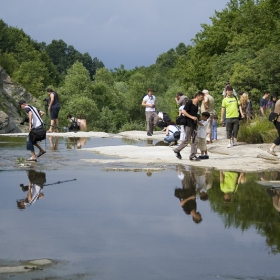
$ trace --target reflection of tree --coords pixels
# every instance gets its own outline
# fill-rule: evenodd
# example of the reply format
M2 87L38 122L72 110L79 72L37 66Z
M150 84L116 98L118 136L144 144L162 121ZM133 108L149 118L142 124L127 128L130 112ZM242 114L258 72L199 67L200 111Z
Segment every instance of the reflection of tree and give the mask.
M280 220L279 215L273 205L272 200L268 195L265 187L261 186L256 183L259 179L258 174L246 174L246 180L243 180L243 184L240 184L237 191L231 195L231 203L223 203L223 193L220 188L220 176L219 172L213 172L214 177L213 186L208 192L211 209L221 216L226 228L234 227L239 228L243 231L247 230L251 227L255 228L259 234L266 237L267 245L271 247L274 253L278 253L280 250ZM265 176L267 180L275 179L275 172L266 172ZM280 176L278 172L278 179Z

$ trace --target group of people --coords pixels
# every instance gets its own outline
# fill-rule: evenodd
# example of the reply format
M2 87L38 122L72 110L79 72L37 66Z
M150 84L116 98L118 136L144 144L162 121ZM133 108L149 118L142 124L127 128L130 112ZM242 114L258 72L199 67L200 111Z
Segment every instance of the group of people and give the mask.
M175 100L179 107L179 111L180 121L179 125L170 120L166 125L168 127L165 129L166 135L163 140L167 143L174 142L175 147L174 152L178 159L182 159L181 151L191 143L191 152L189 156L189 160L195 160L208 159L207 148L206 144L211 143L217 139L218 116L215 110L215 99L210 95L209 90L197 91L191 100L184 93L178 92ZM253 109L252 102L249 98L248 93L244 92L240 92L240 99L237 98L236 90L227 82L222 94L223 96L220 120L221 125L226 127L227 138L228 140L227 149L237 145L237 139L240 123L240 121L247 121L253 119ZM274 124L278 132L278 137L274 142L268 151L271 155L278 156L273 149L280 144L280 102L274 94L269 100L270 92L266 91L260 101L260 117L266 116L267 110L273 111L279 115ZM142 101L142 105L145 109L147 128L147 135L152 136L158 123L158 116L156 112L156 98L154 94L154 90L150 88ZM197 157L197 147L202 153ZM179 147L176 145L180 141Z
M34 135L36 131L42 130L49 133L53 133L53 128L55 128L54 132L59 132L59 124L58 117L60 109L59 96L55 91L48 87L47 92L50 98L45 99L47 103L47 107L50 114L50 118L51 122L48 131L45 130L45 124L42 119L45 113L42 111L29 104L24 100L20 100L18 104L20 109L26 113L27 117L25 118L28 123L29 134L26 141L27 143L27 148L31 153L31 157L26 160L34 163L40 157L47 152L39 145L39 141ZM70 131L75 131L79 130L79 123L76 118L74 118L71 114L67 114L67 118L70 123L69 128ZM35 145L39 149L39 153L36 155L34 147Z

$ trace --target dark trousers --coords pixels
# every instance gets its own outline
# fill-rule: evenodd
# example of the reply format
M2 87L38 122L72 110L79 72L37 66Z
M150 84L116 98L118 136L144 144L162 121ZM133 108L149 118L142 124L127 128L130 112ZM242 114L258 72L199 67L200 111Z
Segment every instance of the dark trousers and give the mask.
M236 118L227 118L226 121L226 125L227 139L233 138L231 137L237 138L239 127L239 119L238 117Z
M278 138L275 139L274 144L278 146L279 144L280 146L280 122L276 122L278 121L274 122L274 125L278 132Z

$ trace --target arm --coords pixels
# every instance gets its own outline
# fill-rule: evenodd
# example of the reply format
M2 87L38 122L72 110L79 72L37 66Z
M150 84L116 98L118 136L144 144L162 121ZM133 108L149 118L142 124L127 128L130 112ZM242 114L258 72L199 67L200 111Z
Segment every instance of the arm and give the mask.
M220 181L221 183L224 182L223 170L222 172L220 169Z
M241 114L242 118L244 118L244 116L241 105L239 105L239 111Z
M54 95L52 92L50 95L50 102L48 108L48 110L50 110L52 105L54 101Z
M29 129L31 132L32 124L32 114L31 109L28 113L29 125Z
M223 121L223 117L225 113L225 109L223 106L221 109L221 118L220 122L222 123Z
M45 113L43 111L39 110L39 115L42 117Z
M167 126L166 131L166 136L169 136L169 126Z

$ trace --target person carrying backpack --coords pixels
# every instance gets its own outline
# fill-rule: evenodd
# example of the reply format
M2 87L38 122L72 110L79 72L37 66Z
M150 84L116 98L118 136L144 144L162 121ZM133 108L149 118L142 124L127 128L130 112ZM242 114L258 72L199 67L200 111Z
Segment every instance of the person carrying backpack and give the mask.
M69 128L68 126L69 131L75 131L73 132L80 130L80 127L78 122L77 119L70 114L69 115L68 113L67 118L70 123Z

